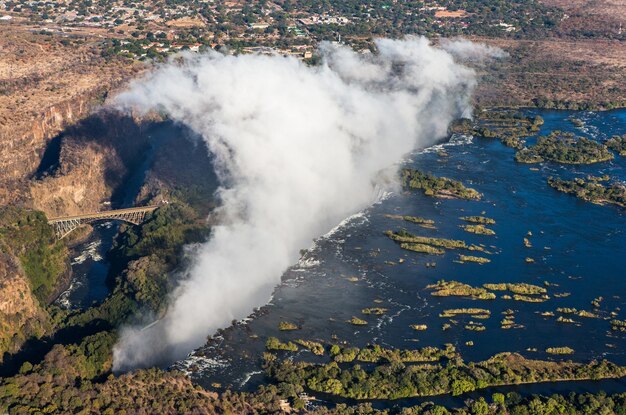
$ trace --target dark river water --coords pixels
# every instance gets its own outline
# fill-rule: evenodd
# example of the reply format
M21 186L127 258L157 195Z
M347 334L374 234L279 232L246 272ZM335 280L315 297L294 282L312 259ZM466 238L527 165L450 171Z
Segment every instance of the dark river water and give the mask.
M406 162L406 166L459 180L485 194L481 201L434 199L417 192L390 194L370 208L351 217L315 243L298 264L287 270L270 303L252 316L225 331L214 343L174 366L190 371L193 381L206 386L217 383L243 390L252 390L265 381L260 364L266 338L274 335L283 341L301 339L329 342L345 341L357 347L373 343L395 348L417 348L453 343L466 361L480 361L502 351L518 352L529 358L555 359L543 351L548 347L570 346L576 353L567 357L581 362L602 357L626 366L626 335L611 333L609 319L626 317L626 287L624 261L626 254L626 211L617 207L592 205L550 188L546 181L551 175L566 178L606 174L617 180L626 180L626 157L617 157L614 161L587 166L566 166L550 163L531 165L514 163L514 150L493 139L454 137L450 142L414 153ZM501 299L482 301L456 297L433 297L425 287L441 279L461 281L477 287L484 283L523 282L546 286L551 299L540 304ZM626 131L626 110L597 113L591 112L539 111L545 121L540 134L556 130L570 131L601 141ZM490 264L456 263L460 251L450 250L438 257L405 251L383 234L387 230L403 229L418 235L459 239L488 247ZM82 264L75 259L74 270L84 274L82 287L73 289L82 305L101 300L107 291L101 289L107 261L101 260L110 246L109 228L103 228L92 242L99 246L84 245L80 255L88 257ZM579 391L626 391L626 382L619 380L595 382L571 382L495 388L474 393L479 394L514 390L522 394ZM487 328L482 333L463 329L471 317L458 317L459 324L443 332L439 313L446 308L478 307L491 309L491 318L481 321ZM462 230L460 216L481 215L495 219L495 236L473 235ZM558 306L592 310L591 300L603 296L599 319L574 316L575 324L556 322ZM410 223L388 218L385 214L414 215L434 220L436 229L426 229ZM501 330L502 311L514 309L516 322L525 328ZM383 316L361 315L363 307L385 307L389 311ZM289 332L278 331L279 321L296 322L302 329ZM345 322L355 315L368 321L367 326L354 326ZM442 403L458 403L469 396L436 398ZM572 115L584 121L583 128L576 128L568 118ZM427 324L426 331L411 330L411 324ZM523 239L530 230L532 247L524 247ZM301 352L296 358L316 360L309 352ZM415 398L397 403L409 405L421 401ZM555 316L541 316L546 311L555 312ZM534 258L535 263L526 263L526 257ZM554 297L567 292L568 297Z
M481 201L434 199L415 192L389 195L379 203L347 220L327 235L319 239L299 263L286 272L270 303L250 318L225 331L215 342L176 366L189 370L194 381L207 386L215 382L244 390L252 390L265 381L260 364L266 338L275 336L282 340L308 339L328 342L345 341L357 347L373 343L395 348L415 348L453 343L467 361L484 360L499 352L518 352L530 358L555 359L543 351L548 347L570 346L576 352L567 358L580 361L603 358L626 365L626 336L611 333L609 321L611 312L617 312L617 318L625 318L626 292L624 261L626 254L626 212L620 208L590 204L550 188L545 180L552 175L565 178L605 174L620 180L626 180L626 158L589 166L564 166L551 163L536 165L517 164L513 159L515 151L492 139L456 137L448 143L417 152L406 162L407 166L459 180L485 194ZM542 303L528 303L498 298L492 302L456 297L433 297L425 287L442 279L461 281L474 286L498 282L525 282L547 287L551 299ZM556 130L570 131L602 141L616 134L626 134L626 110L600 113L552 111L539 113L546 119L541 134ZM382 233L402 228L419 235L460 239L473 244L484 244L490 252L488 264L457 263L459 251L450 250L443 256L429 256L403 250ZM626 390L626 381L554 383L491 389L486 392L514 390L521 393L540 393L605 390L612 392ZM442 325L448 320L438 317L442 309L477 307L491 309L491 318L481 321L487 328L482 332L467 331L464 326L471 316L457 318L459 324L443 332ZM459 216L482 215L495 219L495 236L473 235L461 229ZM576 324L558 323L556 307L592 310L591 301L601 295L604 299L597 318L574 317ZM437 229L426 229L410 223L388 218L385 214L414 215L434 220ZM503 330L500 326L503 310L515 309L515 322L525 328ZM361 309L375 306L387 308L388 312L381 316L362 315ZM301 326L300 330L282 332L277 329L279 321L291 321ZM354 326L346 323L354 315L368 320L367 326ZM573 114L584 121L584 127L578 129L567 119ZM409 328L413 324L427 324L428 330L416 331ZM523 239L530 230L532 247L524 247ZM316 360L309 352L300 352L299 359ZM469 395L458 398L439 398L441 402L452 403ZM539 312L554 311L556 316L542 317ZM555 294L570 293L567 297L555 298ZM535 263L526 263L526 257L534 258ZM407 405L420 400L406 400Z

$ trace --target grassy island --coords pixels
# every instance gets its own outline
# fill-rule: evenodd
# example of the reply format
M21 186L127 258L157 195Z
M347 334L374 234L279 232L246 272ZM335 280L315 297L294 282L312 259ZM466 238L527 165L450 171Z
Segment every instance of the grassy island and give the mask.
M522 163L539 163L547 160L564 164L590 164L612 160L614 156L605 145L583 137L579 137L572 134L560 131L554 131L548 136L539 137L537 141L536 145L522 148L516 152L515 161Z
M362 319L353 316L348 322L353 325L367 325L368 323L368 322Z
M424 244L416 243L401 243L400 246L403 249L421 253L431 254L436 255L443 255L445 252L445 250L428 245Z
M550 297L546 295L543 295L539 297L532 297L527 295L515 294L513 296L513 300L518 301L532 303L541 303L547 301Z
M464 217L460 217L461 220L472 223L486 225L492 225L496 223L497 222L493 219L487 217L481 216L466 216Z
M281 321L278 326L279 330L284 331L288 331L295 330L299 329L299 326L293 323L284 321Z
M465 241L448 239L443 238L425 237L411 234L405 230L401 230L397 232L387 231L384 233L391 239L397 242L404 243L414 243L430 245L447 249L467 249L469 248Z
M599 318L599 315L596 314L585 310L579 310L575 308L557 308L556 311L563 314L572 314L580 317L591 318Z
M560 355L566 355L573 354L575 350L569 347L550 347L545 350L547 354Z
M487 263L491 262L491 260L487 258L474 256L466 255L459 255L459 262L463 263L467 262L471 262L481 264Z
M427 330L427 325L423 324L414 324L409 326L411 327L411 328L417 331L423 331Z
M465 230L467 232L476 234L481 235L485 235L489 236L497 234L493 230L488 228L481 224L477 224L475 225L461 225L461 228Z
M434 291L430 295L443 297L452 296L460 296L469 297L473 299L486 300L492 300L496 298L495 294L485 289L486 288L475 287L456 281L448 281L442 280L434 284L428 285L426 288Z
M371 315L381 315L385 314L388 310L385 308L377 307L373 307L371 308L366 308L362 310L363 315L364 314Z
M524 328L524 325L515 323L515 316L514 311L509 309L503 312L504 316L503 320L501 320L501 329L515 329Z
M278 338L274 337L269 337L266 342L266 350L276 350L293 351L297 351L298 349L297 345L292 342L285 343L281 342Z
M416 216L404 215L398 215L386 214L385 216L392 219L398 219L417 224L430 226L435 224L434 220L424 218Z
M545 122L541 116L528 116L516 111L502 110L497 111L488 111L477 113L475 122L468 120L460 120L453 124L451 128L451 132L476 135L488 138L497 138L506 146L517 149L522 148L525 142L523 138L537 134L541 125Z
M575 127L580 128L584 126L584 122L580 119L579 118L575 118L571 117L569 119Z
M397 232L387 231L384 234L399 244L402 249L408 250L416 252L437 255L441 255L445 253L445 249L467 249L473 251L484 251L483 247L476 245L468 245L465 241L440 238L419 236L410 233L403 229Z
M596 181L586 181L580 178L576 178L572 180L565 180L552 177L548 179L548 184L553 188L564 193L571 194L582 200L598 204L606 204L604 203L614 204L622 207L626 207L626 186L615 182L611 185L605 185Z
M307 349L316 355L323 355L325 352L324 346L321 343L313 341L300 339L295 341L295 343Z
M479 308L461 308L459 309L448 309L444 311L438 316L444 318L451 318L463 314L475 316L491 316L491 311L487 309Z
M402 183L405 188L418 190L422 190L426 195L430 196L446 198L458 198L472 200L480 200L481 194L474 189L465 187L461 182L443 177L438 177L427 173L423 173L418 170L408 168L404 168L401 172Z
M486 327L481 323L474 322L470 322L464 326L464 329L470 331L475 331L479 332L487 330L486 329Z
M626 332L626 321L614 319L615 320L611 320L610 325L611 323L611 330L615 331Z
M488 283L483 285L483 287L489 290L496 291L509 291L515 294L530 295L546 294L547 290L543 287L538 286L526 283Z

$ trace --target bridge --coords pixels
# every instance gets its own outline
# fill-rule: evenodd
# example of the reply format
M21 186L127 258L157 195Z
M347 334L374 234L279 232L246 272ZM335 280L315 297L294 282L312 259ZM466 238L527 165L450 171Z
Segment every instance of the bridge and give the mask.
M53 226L57 238L62 239L82 224L90 223L101 220L118 220L137 225L143 222L146 214L157 209L160 206L145 206L99 212L80 215L49 218L48 223Z

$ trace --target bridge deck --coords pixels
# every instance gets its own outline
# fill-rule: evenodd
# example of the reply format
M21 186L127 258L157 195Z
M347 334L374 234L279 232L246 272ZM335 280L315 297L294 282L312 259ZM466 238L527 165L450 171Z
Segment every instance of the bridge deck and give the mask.
M51 224L57 222L74 220L95 219L108 217L112 217L122 215L133 213L142 212L150 212L156 210L159 206L148 206L129 208L106 211L86 214L81 215L58 217L49 218L47 222Z

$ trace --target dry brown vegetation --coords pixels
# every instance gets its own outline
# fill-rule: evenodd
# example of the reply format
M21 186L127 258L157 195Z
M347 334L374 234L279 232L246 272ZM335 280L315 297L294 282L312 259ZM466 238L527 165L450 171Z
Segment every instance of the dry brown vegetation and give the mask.
M585 0L540 0L544 5L557 7L563 10L567 16L561 23L558 29L559 33L565 35L584 36L588 37L592 36L617 37L624 34L626 30L626 3L621 0L597 0L593 1Z
M607 39L565 39L553 38L541 40L485 39L476 39L507 51L511 57L497 62L482 70L483 81L479 86L476 99L479 104L487 106L496 105L532 105L534 99L580 103L616 103L622 106L626 103L626 85L623 81L626 76L626 46L623 41Z
M100 38L96 36L88 37L64 37L34 33L29 28L16 25L0 25L0 48L3 52L0 56L0 143L0 170L3 174L0 178L0 202L5 203L29 198L24 185L18 184L28 178L37 167L48 140L58 133L66 126L77 121L88 113L95 103L101 102L108 92L139 72L144 65L115 59L103 59L99 47Z

